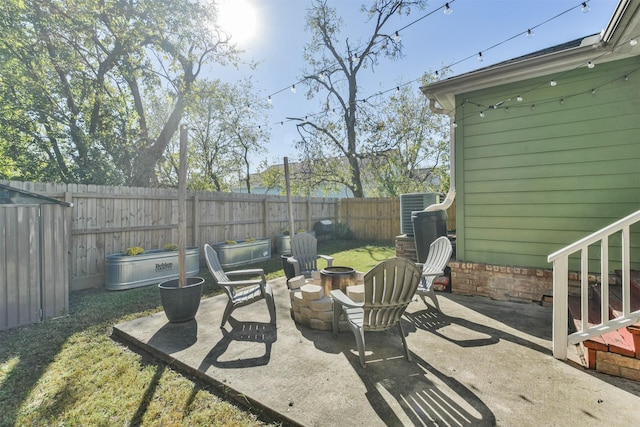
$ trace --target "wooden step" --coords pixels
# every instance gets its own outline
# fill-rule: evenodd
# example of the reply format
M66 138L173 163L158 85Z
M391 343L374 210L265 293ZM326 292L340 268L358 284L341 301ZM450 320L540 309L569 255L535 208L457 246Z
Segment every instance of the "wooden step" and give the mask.
M608 352L622 355L628 357L636 357L636 346L634 340L634 336L624 328L623 329L609 332L599 336L593 337L583 342L584 347L588 350L586 357L589 369L596 369L597 361L597 352ZM589 326L594 326L601 323L600 301L599 297L592 297L589 301L588 320ZM580 330L582 326L580 297L569 297L569 311L575 326L575 330ZM640 333L637 337L640 338Z

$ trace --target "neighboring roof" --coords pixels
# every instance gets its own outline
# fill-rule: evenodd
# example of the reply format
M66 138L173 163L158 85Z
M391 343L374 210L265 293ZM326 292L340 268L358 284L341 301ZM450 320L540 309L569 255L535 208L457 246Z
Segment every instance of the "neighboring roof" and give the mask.
M62 201L24 190L0 184L0 205L11 204L58 204L69 207L73 207L73 204Z
M626 43L612 52L612 48L637 36L640 32L640 0L620 0L606 29L600 33L564 43L492 65L484 68L432 83L420 89L430 100L432 109L440 113L451 114L455 109L455 98L457 94L555 73L570 70L583 65L597 57L600 63L616 60L640 54L640 45L633 47Z

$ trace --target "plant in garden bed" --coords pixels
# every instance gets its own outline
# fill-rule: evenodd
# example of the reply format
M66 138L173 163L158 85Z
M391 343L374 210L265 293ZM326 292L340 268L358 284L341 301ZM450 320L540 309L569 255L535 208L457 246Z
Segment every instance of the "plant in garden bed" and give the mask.
M134 256L142 254L145 252L144 248L137 246L135 247L130 247L125 249L123 253L128 256Z

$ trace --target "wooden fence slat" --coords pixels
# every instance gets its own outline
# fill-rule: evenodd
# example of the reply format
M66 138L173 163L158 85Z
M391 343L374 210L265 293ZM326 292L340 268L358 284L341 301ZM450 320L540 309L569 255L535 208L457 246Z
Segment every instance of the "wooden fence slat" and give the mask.
M178 211L177 192L173 189L155 189L124 187L92 186L72 184L62 185L43 184L36 187L44 190L44 195L72 202L75 206L69 210L70 225L67 229L69 241L71 290L102 286L104 282L104 257L111 253L120 252L131 246L142 246L148 249L154 249L168 243L177 243L177 229ZM289 228L287 201L286 197L238 193L215 193L199 191L189 193L187 200L188 222L188 244L198 246L230 239L243 239L249 237L274 237ZM400 230L400 205L399 198L358 199L314 198L292 197L295 229L312 230L316 222L327 219L348 226L358 239L393 243ZM29 190L37 186L32 183L7 183L7 185ZM455 206L449 210L449 229L455 229Z

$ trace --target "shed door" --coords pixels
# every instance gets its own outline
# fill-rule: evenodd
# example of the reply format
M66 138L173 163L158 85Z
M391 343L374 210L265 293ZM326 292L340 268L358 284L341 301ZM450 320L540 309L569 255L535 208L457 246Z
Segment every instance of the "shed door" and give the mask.
M40 276L40 234L39 205L0 205L0 260L0 330L11 328L41 321L41 299Z

